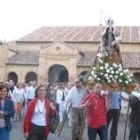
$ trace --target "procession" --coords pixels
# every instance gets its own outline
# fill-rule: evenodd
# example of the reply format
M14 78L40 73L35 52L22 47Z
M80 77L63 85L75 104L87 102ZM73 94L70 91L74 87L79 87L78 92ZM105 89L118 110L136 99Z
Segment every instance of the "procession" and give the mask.
M125 120L125 126L122 133L124 140L140 140L140 120L139 116L140 112L140 86L138 82L134 80L133 75L129 70L123 67L121 51L119 45L119 34L114 33L113 19L108 19L106 27L101 35L101 40L96 54L94 63L91 65L86 75L80 76L70 83L68 82L45 82L38 84L37 81L29 81L29 83L16 83L11 79L6 82L1 82L0 87L0 140L10 140L10 135L12 131L12 125L23 120L22 129L22 134L26 140L49 140L50 133L60 138L67 124L69 128L68 132L70 135L67 140L83 140L83 133L87 135L87 140L96 140L97 138L101 140L117 140L118 130L122 107L122 101L126 102L124 122Z
M81 0L31 0L1 0L0 17L0 140L140 140L140 18L140 1L138 0Z

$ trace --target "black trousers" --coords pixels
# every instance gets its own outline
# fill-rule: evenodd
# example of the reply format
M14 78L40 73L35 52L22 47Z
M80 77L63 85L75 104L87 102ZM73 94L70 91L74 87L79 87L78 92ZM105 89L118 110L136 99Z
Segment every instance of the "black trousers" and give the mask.
M44 126L39 126L32 123L31 126L30 133L29 131L29 136L28 140L47 140L46 131L46 127Z
M112 120L112 123L110 135L110 140L116 140L118 125L120 113L120 110L118 109L110 109L107 114L107 119L108 127L110 123Z
M137 124L130 124L130 131L129 136L129 140L137 140L137 138L138 136L138 140L140 140L140 125L139 124L135 125Z

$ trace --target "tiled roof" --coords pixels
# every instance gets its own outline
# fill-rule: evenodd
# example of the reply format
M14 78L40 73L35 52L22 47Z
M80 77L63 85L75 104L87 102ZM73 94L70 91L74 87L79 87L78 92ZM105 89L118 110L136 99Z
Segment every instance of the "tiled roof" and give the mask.
M38 65L39 63L39 52L35 51L18 51L17 54L16 54L8 60L7 64L26 65ZM122 55L123 64L125 68L140 68L140 52L123 52ZM77 64L78 67L91 67L89 66L93 65L95 59L96 53L97 52L90 52L89 51L80 53L81 55L81 57Z
M19 64L26 65L38 65L39 63L39 52L35 51L18 51L17 54L16 54L10 58L8 60L7 64L12 64L21 65Z
M81 67L87 66L85 67L93 65L94 63L95 58L96 54L96 52L92 52L86 51L88 52L83 52L82 51L83 55L81 55L81 57L77 64L77 66L83 66Z
M18 40L16 41L19 42L53 42L57 41L68 42L100 42L101 28L98 26L88 26L78 27L74 26L72 27L43 27L37 30ZM136 26L137 27L119 26L117 27L115 27L115 31L118 32L120 32L122 40L122 42L127 43L140 43L140 27ZM101 29L104 30L106 28L104 27Z
M140 52L123 52L122 55L123 64L125 68L140 68ZM85 67L93 65L95 59L96 53L94 52L82 52L84 53L83 57L82 55L79 61L78 60L77 66L81 67L79 66Z
M122 58L124 67L129 68L140 68L140 52L125 52L123 53L122 54Z

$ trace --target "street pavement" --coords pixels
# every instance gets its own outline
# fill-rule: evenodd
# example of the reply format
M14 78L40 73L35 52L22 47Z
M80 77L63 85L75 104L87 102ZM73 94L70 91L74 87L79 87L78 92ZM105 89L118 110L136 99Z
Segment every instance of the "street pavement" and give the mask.
M22 119L18 122L13 122L13 128L10 135L10 140L25 140L23 134L22 130L23 122L23 118L20 118ZM59 138L57 135L58 134L51 134L50 132L48 139L49 140L71 140L71 128L68 127L67 122ZM125 117L120 117L120 119L118 129L118 133L117 140L124 140L123 136L124 136L125 125L125 121L126 117L124 116ZM87 125L86 125L84 130L83 137L84 140L88 140L87 135ZM127 136L125 140L128 140L128 126L127 129ZM98 137L97 140L99 140Z

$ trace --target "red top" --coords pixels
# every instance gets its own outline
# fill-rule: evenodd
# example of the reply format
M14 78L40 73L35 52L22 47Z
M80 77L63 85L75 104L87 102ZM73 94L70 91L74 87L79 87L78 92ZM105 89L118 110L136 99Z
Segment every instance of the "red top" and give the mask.
M86 96L82 103L82 104L87 103L85 102L89 100L90 101L90 105L88 107L88 125L93 128L97 129L107 124L106 116L105 101L104 97L98 96L98 95L94 93L90 93L90 94Z
M31 124L31 120L33 116L35 109L37 101L37 99L33 99L35 100L32 100L29 104L26 112L24 118L23 129L24 133L29 132ZM50 104L50 101L46 99L46 113L47 111L46 116L46 135L50 134L49 133L49 120L50 106L49 108ZM52 112L50 113L55 114L55 111L53 110L50 111Z

